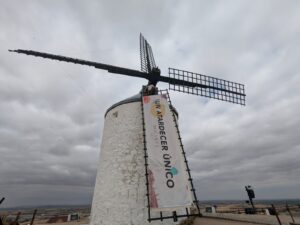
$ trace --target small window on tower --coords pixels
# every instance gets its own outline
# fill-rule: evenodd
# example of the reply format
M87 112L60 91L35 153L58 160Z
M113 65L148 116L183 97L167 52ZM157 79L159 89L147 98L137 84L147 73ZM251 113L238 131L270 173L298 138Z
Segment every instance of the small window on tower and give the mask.
M112 114L116 119L118 116L118 111L117 111Z

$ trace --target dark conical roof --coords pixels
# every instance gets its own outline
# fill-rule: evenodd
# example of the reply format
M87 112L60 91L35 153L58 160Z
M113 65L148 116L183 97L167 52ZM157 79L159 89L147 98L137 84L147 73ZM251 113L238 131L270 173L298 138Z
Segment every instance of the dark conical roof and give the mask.
M105 118L107 114L107 113L114 108L121 105L134 102L140 102L141 100L141 93L139 93L137 94L132 96L114 104L110 107L107 110L105 114Z
M139 93L137 94L132 96L114 104L112 106L108 108L105 114L105 118L107 114L110 110L111 110L117 107L118 106L125 104L131 103L134 102L140 102L141 100L141 93ZM172 111L174 111L178 119L178 113L175 107L174 108L172 104L171 107Z

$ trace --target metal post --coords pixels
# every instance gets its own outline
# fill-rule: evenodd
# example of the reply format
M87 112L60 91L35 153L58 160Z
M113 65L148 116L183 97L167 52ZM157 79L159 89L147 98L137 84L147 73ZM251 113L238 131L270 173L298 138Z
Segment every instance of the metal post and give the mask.
M178 221L177 215L176 211L173 211L173 221L176 222Z
M292 219L293 223L295 223L294 217L293 216L289 208L288 204L286 204L286 208L288 212Z
M12 223L15 225L19 224L18 223L19 218L21 214L21 212L18 212L14 222Z
M252 199L252 198L249 197L250 202L255 213L256 210Z
M147 202L148 218L148 222L151 222L151 218L150 201L149 190L148 167L148 157L146 145L146 137L144 117L143 100L143 91L142 89L141 96L141 103L142 119L143 131L143 135L144 153L145 170L146 184L146 188L147 192L146 194L147 198ZM162 213L161 216L162 218Z
M249 198L250 203L254 212L255 214L256 212L256 210L253 202L253 198L255 198L255 196L253 188L249 185L244 187L246 188L245 189Z
M34 225L33 224L37 211L37 209L35 209L33 215L32 219L31 220L30 225Z
M4 217L1 217L0 215L0 225L1 225L5 224L3 223ZM0 206L2 204L5 199L5 197L2 197L0 201Z
M274 209L275 215L279 224L279 225L283 225L282 224L279 217L275 207L274 204L271 204L273 211Z

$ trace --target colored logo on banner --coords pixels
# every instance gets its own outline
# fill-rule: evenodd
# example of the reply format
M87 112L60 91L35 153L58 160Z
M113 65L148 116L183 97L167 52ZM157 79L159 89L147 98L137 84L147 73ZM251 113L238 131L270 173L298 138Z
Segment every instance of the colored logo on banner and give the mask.
M163 116L165 115L165 106L164 104L160 104L160 102L158 103L159 102L154 102L153 104L152 102L151 109L151 113L154 117Z
M178 174L178 170L174 167L172 167L170 171L173 175L177 175Z
M150 99L150 97L149 96L145 96L143 97L143 101L145 104L149 103Z

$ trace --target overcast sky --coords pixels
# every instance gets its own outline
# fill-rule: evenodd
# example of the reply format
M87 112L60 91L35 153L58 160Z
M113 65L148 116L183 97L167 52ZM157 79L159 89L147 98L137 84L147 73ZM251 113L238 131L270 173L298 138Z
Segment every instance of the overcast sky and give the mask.
M220 199L246 199L245 185L250 184L255 187L257 198L263 199L282 198L300 198L300 39L300 1L252 0L201 1L155 0L143 1L139 0L121 1L110 0L100 1L25 1L2 0L0 5L0 197L7 197L2 207L49 204L91 204L99 154L105 111L114 103L137 93L146 80L115 75L93 68L11 53L6 50L21 48L48 52L136 69L140 69L139 54L139 32L143 33L152 46L156 62L166 76L168 67L183 69L245 84L247 98L246 107L171 91L172 102L180 114L180 125L183 139L200 200ZM168 85L158 84L164 90Z

